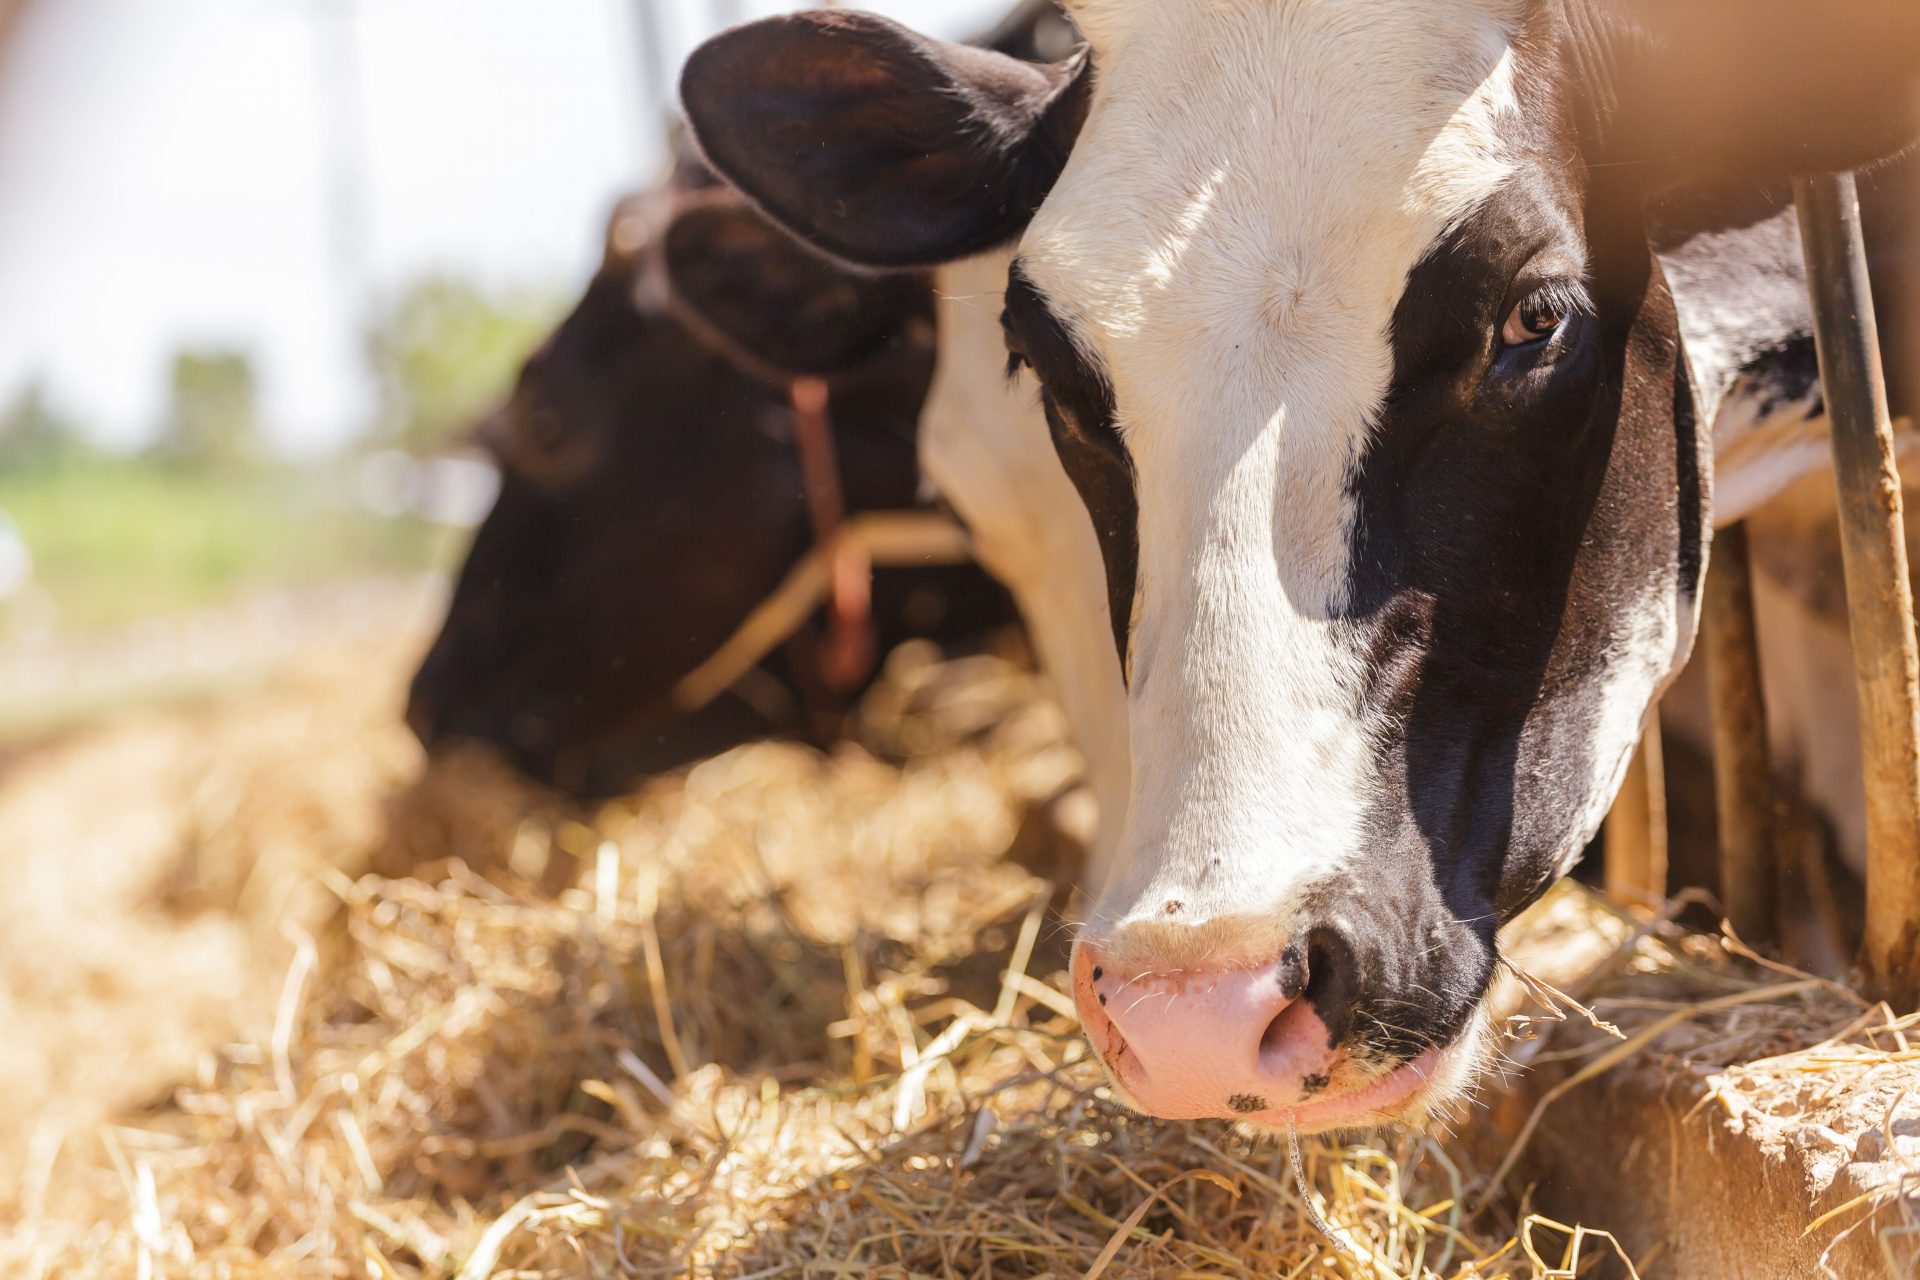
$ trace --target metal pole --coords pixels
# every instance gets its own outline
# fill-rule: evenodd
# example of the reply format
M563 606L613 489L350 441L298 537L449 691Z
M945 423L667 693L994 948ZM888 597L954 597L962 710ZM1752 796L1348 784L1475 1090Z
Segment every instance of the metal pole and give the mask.
M346 298L356 324L365 321L368 307L369 207L363 152L365 136L358 38L358 0L313 0L316 37L316 83L320 96L324 173L326 186L330 264L335 286Z
M1834 456L1862 731L1868 854L1865 936L1861 960L1871 994L1910 1010L1920 995L1920 655L1916 646L1901 494L1854 176L1844 173L1797 180L1795 186Z
M1656 908L1666 900L1668 880L1668 822L1661 729L1656 709L1642 737L1605 826L1605 880L1608 893L1619 902Z
M651 126L674 111L674 82L671 69L667 64L666 41L655 0L634 0L633 7L637 52L641 75L641 98L643 109L651 117L647 123Z
M374 352L374 364L368 366L363 340L382 300L372 261L373 208L368 174L366 112L359 45L360 0L310 0L321 176L325 193L326 283L338 315L342 367L357 367L356 393L349 402L360 420L355 427L389 435L401 429L385 380L387 353Z

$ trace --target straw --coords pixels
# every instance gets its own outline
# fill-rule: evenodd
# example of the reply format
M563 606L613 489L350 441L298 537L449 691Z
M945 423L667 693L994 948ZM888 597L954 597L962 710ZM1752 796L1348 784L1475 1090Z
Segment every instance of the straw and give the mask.
M1517 1280L1571 1274L1611 1238L1518 1211L1504 1177L1570 1083L1531 1108L1523 1133L1484 1163L1431 1134L1293 1137L1141 1119L1113 1098L1075 1023L1053 883L1005 856L1073 770L1060 719L1036 678L994 657L939 664L912 650L898 657L858 720L862 742L827 755L772 743L743 748L589 811L563 804L473 754L450 759L388 805L365 846L287 840L288 855L258 869L250 902L322 902L279 956L245 1027L167 1095L110 1130L67 1132L38 1216L0 1242L0 1274L227 1280L371 1275L384 1280L522 1280L668 1274L741 1280L859 1274L1140 1280L1178 1275ZM1561 893L1549 904L1594 947L1592 983L1509 948L1549 1017L1576 1010L1628 1037L1589 1047L1579 1018L1553 1028L1552 1052L1584 1084L1632 1060L1688 1063L1733 1107L1763 1107L1772 1081L1841 1078L1912 1059L1919 1028L1663 924L1634 928ZM1820 1229L1882 1214L1883 1197L1848 1205ZM1045 862L1070 868L1078 851L1057 834ZM244 846L247 832L221 828L222 847ZM391 755L378 737L356 749Z

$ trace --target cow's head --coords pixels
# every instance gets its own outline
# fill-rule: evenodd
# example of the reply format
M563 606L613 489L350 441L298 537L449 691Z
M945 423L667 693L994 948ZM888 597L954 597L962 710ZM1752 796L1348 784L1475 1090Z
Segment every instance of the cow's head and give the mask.
M1076 948L1073 987L1092 1039L1128 1097L1165 1117L1238 1116L1309 1129L1424 1113L1471 1077L1499 928L1577 858L1607 808L1652 699L1689 650L1708 528L1709 459L1670 297L1641 219L1648 196L1708 169L1748 176L1857 165L1914 135L1920 5L1888 0L1085 0L1069 7L1090 42L1083 59L1043 69L941 44L859 13L805 13L723 33L689 61L683 97L710 161L773 216L826 250L868 265L919 266L1018 241L1004 306L1009 350L1037 375L1059 452L1104 538L1114 634L1129 673L1135 783L1121 850Z
M606 261L575 310L525 366L508 404L484 428L502 469L502 489L460 575L445 626L415 679L409 717L426 742L473 738L496 744L529 773L577 790L600 791L770 731L808 727L795 705L807 693L812 664L774 657L772 675L751 679L695 714L681 714L669 697L676 683L717 649L813 544L792 428L788 384L803 373L828 380L847 504L854 510L907 507L918 501L915 426L933 369L930 291L923 277L859 275L806 251L731 194L681 180L674 195L625 202L610 224Z

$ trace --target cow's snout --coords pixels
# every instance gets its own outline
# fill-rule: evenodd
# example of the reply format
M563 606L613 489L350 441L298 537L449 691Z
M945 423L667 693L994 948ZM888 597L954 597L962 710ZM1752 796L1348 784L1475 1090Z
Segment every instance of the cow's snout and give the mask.
M1170 972L1126 971L1109 963L1097 947L1083 944L1074 958L1074 991L1083 1024L1120 1085L1140 1109L1164 1118L1238 1117L1299 1106L1324 1087L1334 1065L1327 1027L1302 996L1306 976L1299 949L1290 949L1264 967Z
M1432 1081L1443 1055L1435 1051L1384 1066L1357 1058L1344 1042L1356 989L1353 974L1333 971L1353 958L1349 949L1316 941L1314 946L1292 944L1266 964L1152 970L1114 966L1097 945L1084 941L1076 947L1072 970L1074 999L1089 1038L1128 1101L1143 1112L1165 1119L1225 1118L1310 1131L1397 1118ZM1310 964L1330 971L1311 973Z

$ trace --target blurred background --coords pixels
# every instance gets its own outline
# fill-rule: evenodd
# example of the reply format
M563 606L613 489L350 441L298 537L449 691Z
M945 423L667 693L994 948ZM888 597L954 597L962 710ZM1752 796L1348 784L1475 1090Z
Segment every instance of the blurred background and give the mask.
M570 306L598 261L613 202L659 176L676 69L694 43L719 27L786 7L743 0L575 0L562 6L476 0L0 0L0 748L84 723L118 707L217 691L262 676L313 644L431 625L446 573L493 496L491 468L462 436L508 389L520 361ZM915 0L867 5L947 36L973 34L1004 15L1002 0Z

